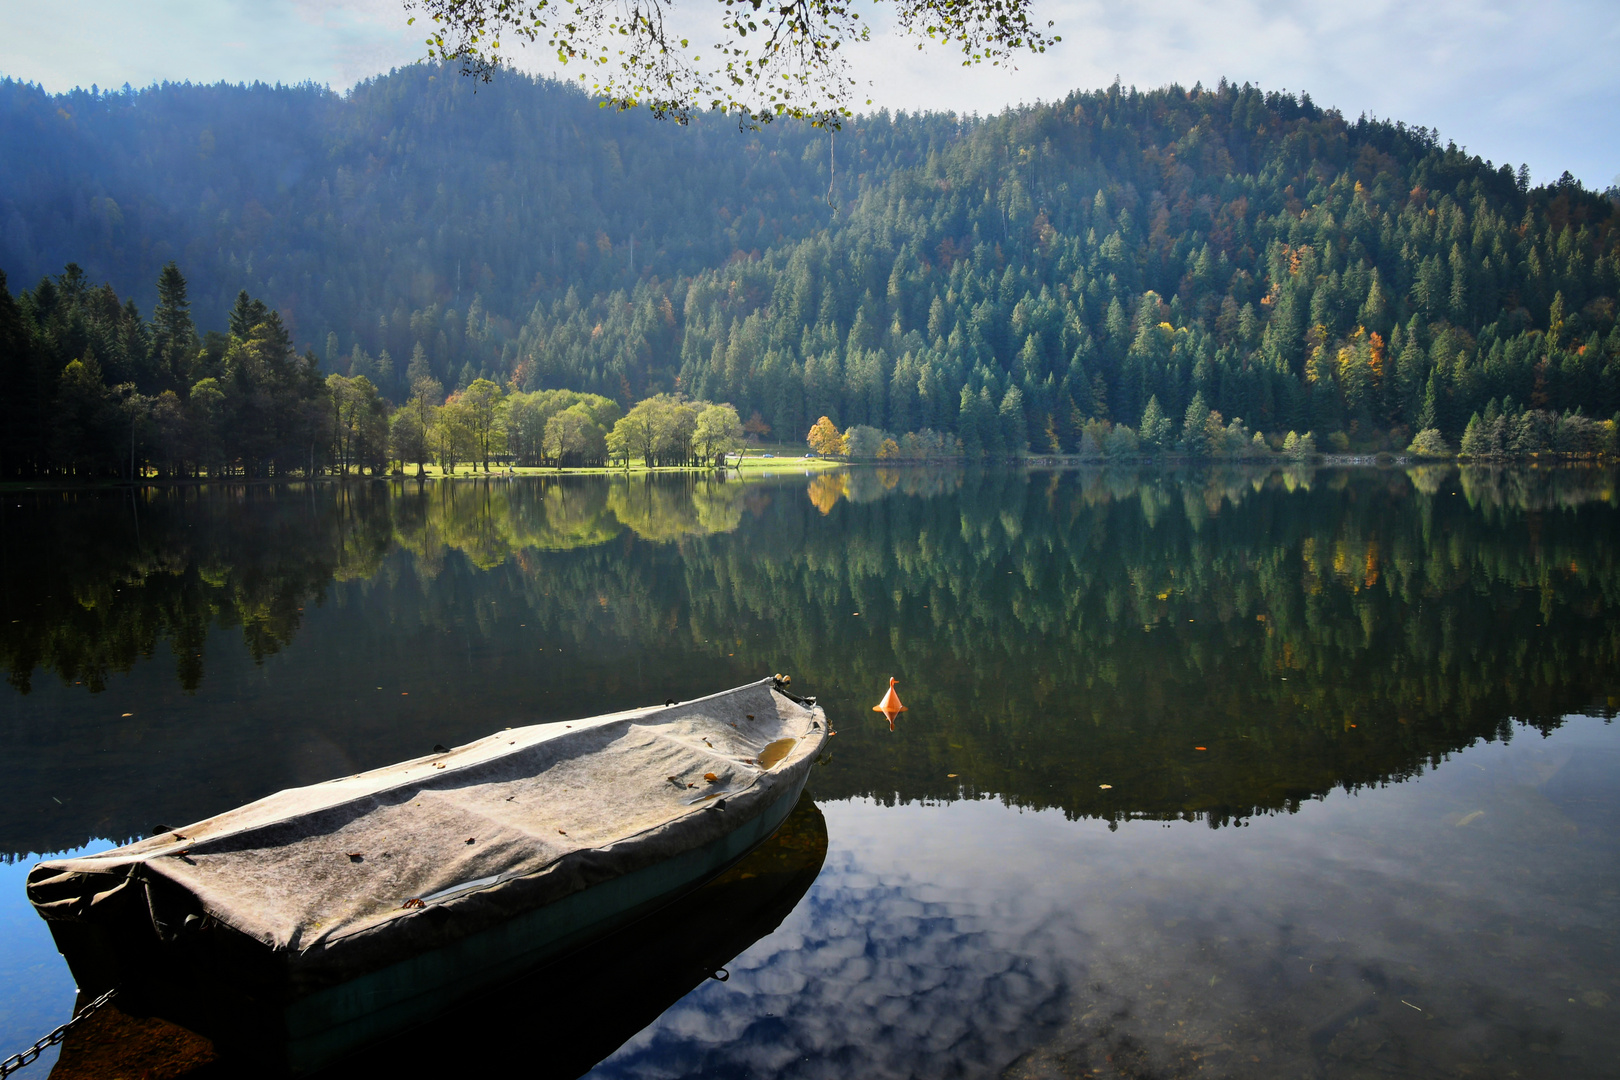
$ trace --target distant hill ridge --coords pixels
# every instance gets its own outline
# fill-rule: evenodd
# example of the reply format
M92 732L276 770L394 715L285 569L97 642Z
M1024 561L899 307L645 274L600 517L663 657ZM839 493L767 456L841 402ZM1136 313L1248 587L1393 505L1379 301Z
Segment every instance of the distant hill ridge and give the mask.
M414 67L369 80L343 96L318 87L166 85L129 93L48 95L28 84L0 81L0 267L17 289L73 260L149 311L160 266L180 262L200 324L219 324L240 288L263 297L330 371L365 373L397 400L415 352L450 386L484 374L526 388L563 386L629 400L663 389L732 402L791 440L819 416L901 432L926 426L997 442L1018 428L1036 450L1077 448L1088 420L1130 424L1151 441L1201 407L1261 430L1407 434L1433 426L1455 440L1474 412L1575 409L1604 418L1620 408L1616 196L1585 191L1571 178L1531 190L1523 174L1464 153L1426 129L1342 116L1302 98L1241 87L1100 90L982 118L881 113L858 119L835 136L783 124L748 133L715 116L683 129L599 108L572 88L512 74L483 87L434 68ZM995 426L1012 409L1023 424Z

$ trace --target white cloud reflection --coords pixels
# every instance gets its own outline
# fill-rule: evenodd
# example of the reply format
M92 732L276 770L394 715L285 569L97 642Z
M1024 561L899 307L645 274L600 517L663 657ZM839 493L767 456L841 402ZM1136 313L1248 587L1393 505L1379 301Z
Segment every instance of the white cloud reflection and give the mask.
M1620 733L1601 721L1574 717L1544 741L1527 731L1511 743L1475 744L1417 780L1306 802L1298 814L1260 817L1244 828L1210 829L1202 823L1129 822L1113 833L1096 820L1068 821L1057 811L1021 811L992 800L936 806L885 806L866 801L823 804L830 846L819 880L777 930L728 963L729 982L700 985L595 1069L595 1078L770 1077L834 1080L850 1077L1083 1075L1086 1068L1144 1075L1313 1075L1331 1061L1353 1061L1370 1072L1531 1071L1535 1039L1554 1039L1564 1063L1612 1062L1620 1037L1601 1012L1618 942L1606 916L1617 880L1614 781L1620 766Z

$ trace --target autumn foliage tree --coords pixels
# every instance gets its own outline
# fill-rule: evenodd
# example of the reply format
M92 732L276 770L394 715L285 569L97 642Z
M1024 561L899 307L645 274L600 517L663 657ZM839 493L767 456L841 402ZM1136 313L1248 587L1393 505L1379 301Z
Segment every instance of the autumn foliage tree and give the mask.
M841 456L844 452L844 439L837 426L829 417L823 415L813 426L807 435L807 441L813 452L825 456Z

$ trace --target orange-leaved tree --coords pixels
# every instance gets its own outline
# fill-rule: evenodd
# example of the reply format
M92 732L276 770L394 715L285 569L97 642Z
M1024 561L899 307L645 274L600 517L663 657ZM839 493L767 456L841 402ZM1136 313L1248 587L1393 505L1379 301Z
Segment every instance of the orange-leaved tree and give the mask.
M822 416L813 426L807 437L808 444L815 453L826 456L836 456L844 453L844 440L836 425L826 416Z

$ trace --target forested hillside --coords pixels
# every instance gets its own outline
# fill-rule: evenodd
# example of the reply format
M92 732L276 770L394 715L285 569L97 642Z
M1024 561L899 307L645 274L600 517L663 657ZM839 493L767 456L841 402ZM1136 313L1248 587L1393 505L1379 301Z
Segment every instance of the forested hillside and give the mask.
M786 124L740 135L735 123L708 117L686 128L601 109L569 87L508 75L486 85L415 66L365 82L343 97L318 87L162 85L138 92L49 94L12 80L0 81L0 262L13 281L29 283L72 262L150 308L159 269L172 259L184 268L204 323L217 325L241 288L267 298L302 342L323 348L327 335L407 355L418 339L430 350L482 328L483 314L524 321L536 298L560 297L573 285L586 297L648 279L690 274L813 232L831 219L829 135ZM944 145L960 127L952 117L933 117L894 126L874 123L839 135L841 170L887 171L924 160L931 144ZM852 191L860 178L851 173L839 186Z
M1416 431L1435 428L1455 445L1474 415L1476 452L1552 449L1560 413L1606 418L1620 408L1618 193L1591 193L1569 178L1532 189L1525 173L1466 154L1426 129L1342 116L1302 98L1241 87L1100 90L983 119L875 114L830 135L780 123L752 133L711 117L685 129L599 108L569 88L510 75L484 87L420 66L369 81L343 96L315 87L162 86L139 92L50 94L16 82L0 83L0 267L19 288L74 261L84 272L17 297L7 381L36 385L41 403L62 392L64 373L99 324L101 365L121 349L133 389L189 409L195 362L152 361L154 348L224 355L227 339L172 342L139 318L164 263L179 262L200 325L219 328L242 289L278 313L276 365L307 348L310 368L365 378L397 403L425 373L451 391L483 377L514 391L566 388L630 403L661 391L728 403L778 439L799 440L818 417L900 433L927 428L960 438L966 451L1077 450L1128 424L1127 448L1212 450L1196 433L1241 417L1244 432L1316 431L1318 446L1402 447ZM94 292L101 315L66 316L50 305Z

